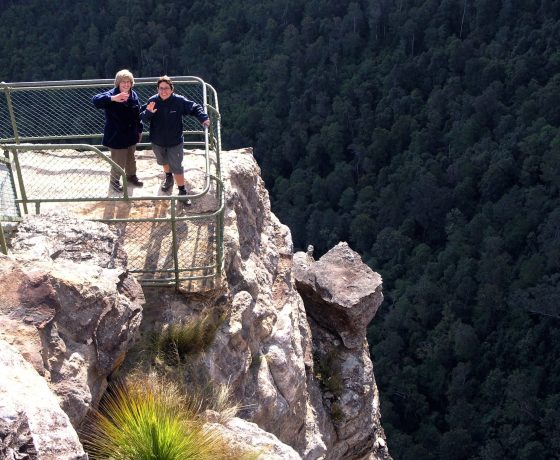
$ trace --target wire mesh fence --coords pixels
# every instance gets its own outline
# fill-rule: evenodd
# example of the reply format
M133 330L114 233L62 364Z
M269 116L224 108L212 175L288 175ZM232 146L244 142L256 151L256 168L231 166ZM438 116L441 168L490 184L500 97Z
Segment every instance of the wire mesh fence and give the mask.
M0 142L31 142L61 139L67 142L71 140L84 139L92 143L99 142L103 132L104 122L104 111L95 108L90 100L94 95L114 87L112 80L96 80L91 83L81 82L70 83L66 82L20 83L5 83L0 94ZM216 92L201 80L190 77L174 77L174 92L202 105L211 107L218 110ZM136 79L134 90L138 93L141 103L145 103L147 99L156 93L156 78L152 79ZM188 139L202 141L203 132L199 123L194 117L184 118L184 132ZM149 132L149 122L144 125L144 134Z
M20 205L27 212L27 204L35 204L36 210L60 207L62 201L66 209L87 218L107 222L119 235L119 243L128 255L128 269L146 284L189 284L191 288L203 288L212 284L222 269L223 193L220 175L220 119L217 95L213 88L195 77L174 77L175 92L205 106L212 122L207 138L198 121L190 116L184 119L186 146L200 146L201 150L186 151L190 156L184 174L192 204L187 206L175 196L164 195L159 188L160 171L151 152L137 153L137 164L145 163L142 172L145 183L143 190L125 186L122 194L110 188L110 175L112 170L122 175L123 185L127 184L124 172L96 147L102 135L104 122L104 112L93 108L91 96L114 86L111 80L6 84L0 87L0 145L11 154L13 162L0 162L0 217L5 215L12 220L19 217ZM156 91L156 79L137 79L134 87L143 103Z
M101 200L111 196L119 196L110 186L110 176L112 165L108 157L97 150L76 150L68 149L54 150L42 148L37 148L30 150L22 150L17 152L17 158L20 174L21 195L28 201L65 200Z
M110 224L119 235L122 247L128 256L128 269L138 277L144 284L158 284L162 282L174 282L177 277L179 281L198 280L204 285L211 284L218 271L216 254L218 253L218 239L217 226L219 222L218 216L203 216L195 219L184 215L171 220L149 221L142 221L134 220Z

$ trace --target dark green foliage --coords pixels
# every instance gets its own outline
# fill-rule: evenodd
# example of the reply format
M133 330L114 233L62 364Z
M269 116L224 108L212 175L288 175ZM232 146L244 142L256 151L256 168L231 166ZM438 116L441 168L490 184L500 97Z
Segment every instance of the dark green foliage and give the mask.
M325 390L330 392L339 397L343 387L342 375L341 372L340 358L336 349L333 349L320 355L318 354L314 355L314 371L316 379L320 382Z
M0 2L0 81L112 77L119 68L128 67L138 76L167 74L199 75L219 90L225 149L252 146L271 194L273 210L291 228L296 249L312 244L319 256L339 240L347 240L384 279L385 301L368 334L382 401L383 422L394 459L463 459L556 458L560 449L560 334L560 204L560 0L369 0L201 1L105 0L96 2L23 0L19 2Z

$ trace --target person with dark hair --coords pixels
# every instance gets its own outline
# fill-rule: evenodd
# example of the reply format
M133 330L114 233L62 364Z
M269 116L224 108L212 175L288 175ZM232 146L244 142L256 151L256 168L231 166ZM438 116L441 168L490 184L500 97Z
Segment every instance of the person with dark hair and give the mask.
M137 144L142 138L143 124L140 118L140 101L136 92L132 90L134 83L134 77L129 70L123 69L116 73L114 88L93 96L92 103L96 108L105 110L105 123L102 144L109 148L112 160L125 171L129 183L135 186L142 187L144 183L138 180L135 153ZM117 192L123 191L117 171L111 170L110 185Z
M181 95L175 94L172 80L167 76L161 76L157 82L157 94L148 99L147 104L142 107L141 120L150 122L150 140L152 144L152 149L157 159L157 163L163 167L165 177L161 187L161 191L167 191L173 187L174 179L178 187L178 196L186 195L184 172L182 164L184 156L183 147L183 116L189 115L195 117L207 129L211 121L201 105L188 99ZM184 204L190 204L190 200L186 200Z

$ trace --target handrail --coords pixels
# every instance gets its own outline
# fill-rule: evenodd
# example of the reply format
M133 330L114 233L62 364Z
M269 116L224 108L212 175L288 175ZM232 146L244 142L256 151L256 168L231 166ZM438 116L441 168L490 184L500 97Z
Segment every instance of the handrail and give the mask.
M71 86L89 86L96 85L100 86L114 85L114 79L86 79L82 80L59 80L30 82L8 82L2 81L0 84L3 86L7 86L13 88L31 88L47 86L48 87L58 87L65 88ZM175 82L182 83L189 82L198 83L211 86L199 77L193 76L173 76L172 79ZM155 84L159 77L134 77L135 84L142 83L150 83Z

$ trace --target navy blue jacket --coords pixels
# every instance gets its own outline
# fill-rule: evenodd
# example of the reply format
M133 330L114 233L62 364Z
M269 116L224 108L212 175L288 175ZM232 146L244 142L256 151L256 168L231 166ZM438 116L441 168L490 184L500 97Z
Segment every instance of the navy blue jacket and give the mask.
M110 98L115 95L120 94L119 88L114 88L105 92L93 96L92 100L93 104L96 108L105 110L105 123L102 144L107 147L115 149L120 149L127 148L138 143L139 139L139 135L143 129L143 125L140 118L140 102L136 92L132 90L129 99L125 102L113 102Z
M183 133L183 122L182 117L186 115L191 115L196 117L201 123L209 118L200 104L189 100L183 96L172 93L168 99L164 100L157 95L150 97L147 103L142 108L141 118L145 121L150 121L150 141L158 146L169 147L182 144L184 140ZM154 101L156 112L151 112L146 109L147 104Z

